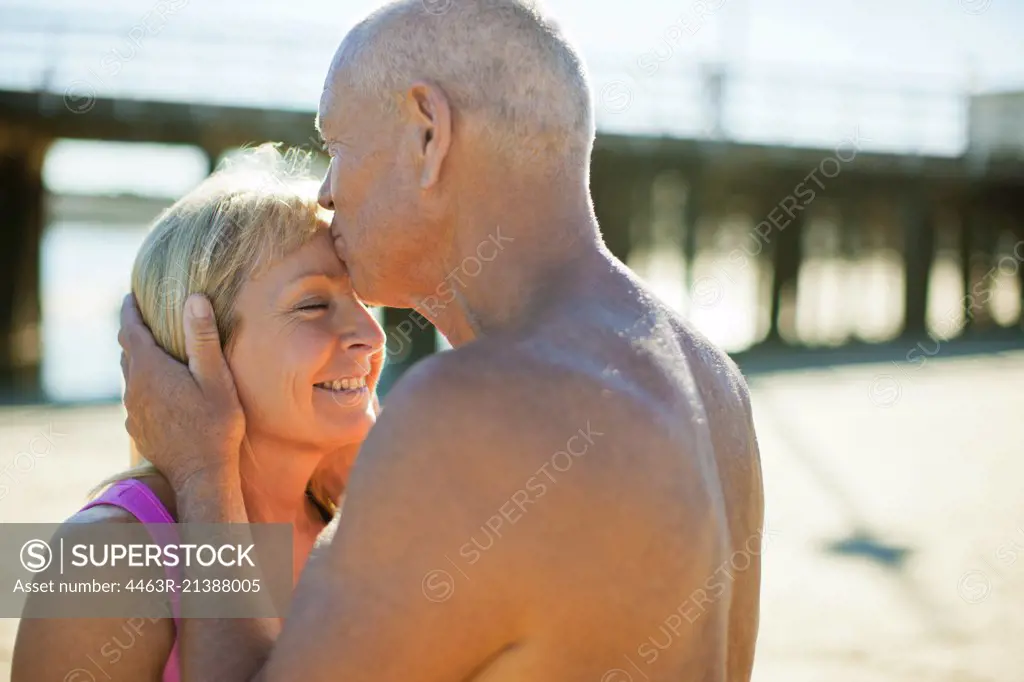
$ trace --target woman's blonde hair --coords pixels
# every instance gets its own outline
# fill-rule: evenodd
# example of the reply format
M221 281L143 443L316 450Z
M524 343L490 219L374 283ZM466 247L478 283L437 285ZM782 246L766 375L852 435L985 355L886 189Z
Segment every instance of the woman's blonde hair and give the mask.
M242 151L224 162L213 174L159 216L136 256L130 284L141 314L158 344L180 361L186 362L183 309L186 299L193 293L205 294L213 306L223 349L228 350L238 326L234 307L243 284L273 262L300 247L329 222L329 213L317 204L318 181L308 172L311 155L294 149L282 154L274 144L265 144ZM96 491L115 481L157 473L131 444L131 469L106 480ZM318 502L330 509L332 497L312 482L311 487Z

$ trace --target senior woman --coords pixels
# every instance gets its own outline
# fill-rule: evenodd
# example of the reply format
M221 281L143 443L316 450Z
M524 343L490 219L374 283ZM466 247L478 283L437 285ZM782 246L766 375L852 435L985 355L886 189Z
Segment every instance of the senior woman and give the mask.
M335 512L341 478L375 420L375 394L384 343L383 329L354 294L331 241L328 216L316 203L317 180L305 175L297 157L281 155L274 146L266 145L245 152L168 209L157 220L136 258L131 285L141 313L156 339L168 353L187 363L182 309L188 294L205 293L214 307L222 344L246 415L246 431L240 463L245 503L251 522L292 524L294 574L296 581L318 535ZM104 655L104 644L119 660L102 668L106 680L179 680L175 621L167 617L126 646L109 647L110 642L129 638L125 619L26 619L21 622L13 658L13 681L59 680ZM96 496L67 522L92 524L174 522L175 502L171 486L133 450L133 468L101 483Z

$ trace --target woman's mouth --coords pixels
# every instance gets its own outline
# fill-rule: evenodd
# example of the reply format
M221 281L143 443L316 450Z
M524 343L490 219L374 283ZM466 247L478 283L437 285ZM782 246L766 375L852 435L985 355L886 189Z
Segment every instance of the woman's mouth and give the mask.
M354 393L367 390L366 379L365 375L360 377L347 377L313 384L315 388L337 394Z

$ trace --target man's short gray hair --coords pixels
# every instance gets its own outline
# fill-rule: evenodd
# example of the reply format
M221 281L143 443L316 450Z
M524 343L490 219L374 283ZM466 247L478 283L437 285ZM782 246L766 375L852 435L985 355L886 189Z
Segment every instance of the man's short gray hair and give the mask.
M531 155L543 150L588 155L594 136L593 106L582 58L553 21L543 15L535 3L528 0L401 0L385 5L354 28L342 46L348 80L356 89L393 100L419 78L434 82L446 92L456 111L482 115L496 137L494 142L515 155L517 148Z

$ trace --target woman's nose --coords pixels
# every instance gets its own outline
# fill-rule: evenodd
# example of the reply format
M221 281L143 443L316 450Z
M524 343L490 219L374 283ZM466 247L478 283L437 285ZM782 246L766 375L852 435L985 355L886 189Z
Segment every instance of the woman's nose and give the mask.
M343 338L346 350L368 355L376 354L382 350L387 340L383 329L369 310L360 305L358 313Z

